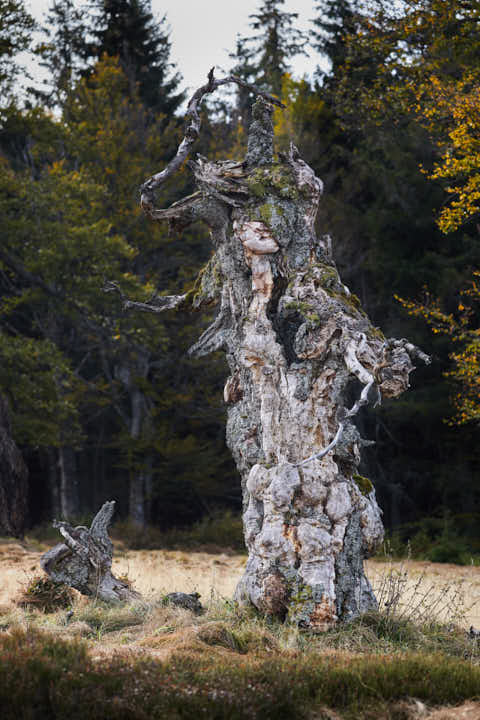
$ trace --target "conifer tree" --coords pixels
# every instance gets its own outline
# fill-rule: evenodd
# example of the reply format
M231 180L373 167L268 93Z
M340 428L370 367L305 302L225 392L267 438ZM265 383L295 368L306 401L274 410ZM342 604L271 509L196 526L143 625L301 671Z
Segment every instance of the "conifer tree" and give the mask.
M31 41L31 34L35 24L34 20L26 10L23 0L0 0L0 96L2 106L12 84L20 69L15 63L14 59L17 54L27 48Z
M88 41L88 16L85 12L85 8L79 7L74 0L55 0L48 12L43 30L46 36L46 41L41 43L37 48L37 52L41 59L40 65L46 68L51 76L45 82L48 90L36 93L43 104L50 106L57 104L64 106L67 93L71 90L81 71L85 69L88 60L92 52L92 48Z
M312 45L317 51L327 57L331 65L331 74L335 75L336 69L344 63L347 55L347 39L354 31L355 26L356 4L355 0L316 0L318 16L312 21L316 29L313 34L314 38Z
M229 56L234 63L231 69L231 73L245 82L251 84L255 82L258 72L258 68L257 64L253 62L255 50L249 47L249 39L238 35L237 36L235 52L230 53ZM245 129L249 127L251 120L251 109L254 97L250 91L246 88L239 85L236 88L236 111L239 119Z
M138 83L141 100L147 107L156 112L172 115L181 103L184 96L178 89L181 79L178 72L172 72L174 67L170 60L171 45L165 15L158 22L152 14L149 0L96 0L96 8L99 14L93 16L92 34L94 38L94 52L98 60L104 55L118 56L123 70L131 83Z
M257 12L250 15L250 27L257 32L253 36L238 40L237 51L241 48L240 58L244 59L244 69L248 69L249 64L257 67L255 79L256 85L280 97L282 88L282 77L290 68L290 61L299 54L305 54L305 47L307 40L305 34L296 28L294 24L298 17L298 13L281 10L285 0L264 0Z

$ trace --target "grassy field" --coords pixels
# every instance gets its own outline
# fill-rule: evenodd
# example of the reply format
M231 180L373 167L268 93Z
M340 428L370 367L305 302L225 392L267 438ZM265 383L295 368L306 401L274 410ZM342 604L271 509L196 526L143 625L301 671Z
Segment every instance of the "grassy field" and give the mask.
M400 563L369 561L367 570L381 603L380 611L318 636L265 619L249 610L238 608L230 599L246 559L245 555L171 550L131 550L116 542L114 573L128 577L145 599L129 606L109 607L76 595L69 606L45 613L36 603L21 607L16 603L34 576L39 574L39 557L46 546L29 539L23 543L0 541L0 718L24 720L129 718L255 718L366 719L404 720L423 717L437 720L455 718L480 720L480 646L466 631L471 625L480 628L480 567L444 565L411 561ZM170 591L199 592L207 611L198 617L186 610L166 605L162 596Z

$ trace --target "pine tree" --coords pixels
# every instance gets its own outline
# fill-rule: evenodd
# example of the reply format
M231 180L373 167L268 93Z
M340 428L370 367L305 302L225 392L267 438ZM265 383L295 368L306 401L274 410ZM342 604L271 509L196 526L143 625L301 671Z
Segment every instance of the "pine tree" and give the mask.
M171 46L165 15L158 22L152 14L149 0L97 0L96 8L100 13L93 18L94 51L98 60L105 54L119 57L121 65L131 84L138 83L140 98L149 109L171 116L183 101L184 94L177 91L182 77L177 72L171 73L174 65L169 61Z

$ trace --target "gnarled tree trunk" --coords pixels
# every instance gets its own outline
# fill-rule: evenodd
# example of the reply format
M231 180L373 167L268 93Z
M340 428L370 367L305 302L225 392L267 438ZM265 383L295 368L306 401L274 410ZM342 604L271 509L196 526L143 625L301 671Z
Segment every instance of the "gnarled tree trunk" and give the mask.
M154 208L154 191L184 160L199 131L198 106L204 94L233 79L215 80L211 72L208 83L194 94L187 113L190 123L176 157L165 170L149 179L142 188L142 207L155 220L167 219L182 226L199 219L210 226L214 255L189 294L158 297L149 304L126 301L126 307L155 312L182 306L196 309L219 301L218 316L190 351L199 356L224 348L231 372L223 393L228 407L227 440L242 478L245 537L249 555L246 571L236 590L237 601L251 603L263 612L312 629L324 630L340 619L349 619L377 604L363 570L363 559L374 551L384 534L373 485L357 473L363 442L352 419L369 398L394 397L406 390L414 356L426 357L406 340L387 340L365 315L357 298L342 283L332 258L329 238L317 239L313 225L323 185L292 145L288 155L274 156L272 114L274 98L259 97L254 107L245 161L210 162L200 157L192 164L199 191L165 210ZM359 388L359 398L350 409L345 400L352 383Z
M54 581L64 583L85 595L94 597L107 602L119 602L137 599L141 596L131 588L129 584L115 577L111 571L113 552L113 546L108 535L108 529L113 515L115 502L109 501L104 504L93 520L90 529L80 526L74 528L67 523L54 521L53 526L58 528L64 540L42 556L41 567Z
M0 531L19 538L23 538L25 527L27 511L28 479L28 471L21 454L12 437L7 401L0 395Z

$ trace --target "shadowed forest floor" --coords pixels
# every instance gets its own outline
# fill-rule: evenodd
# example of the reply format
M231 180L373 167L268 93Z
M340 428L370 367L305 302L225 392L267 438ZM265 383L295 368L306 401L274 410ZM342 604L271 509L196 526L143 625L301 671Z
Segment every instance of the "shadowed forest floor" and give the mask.
M48 546L32 540L21 543L5 539L0 542L0 708L8 708L2 719L56 720L91 715L91 719L116 718L253 718L367 719L406 720L412 718L480 720L480 642L465 631L471 625L480 628L480 568L411 561L400 563L369 561L367 571L380 599L381 611L317 636L264 618L237 606L230 599L246 560L246 555L172 550L131 550L116 542L113 568L116 575L126 575L146 599L130 605L111 607L77 595L69 606L48 613L31 604L21 608L16 602L32 578L40 574L39 557ZM199 592L207 611L198 617L189 611L165 604L163 594L174 591Z

